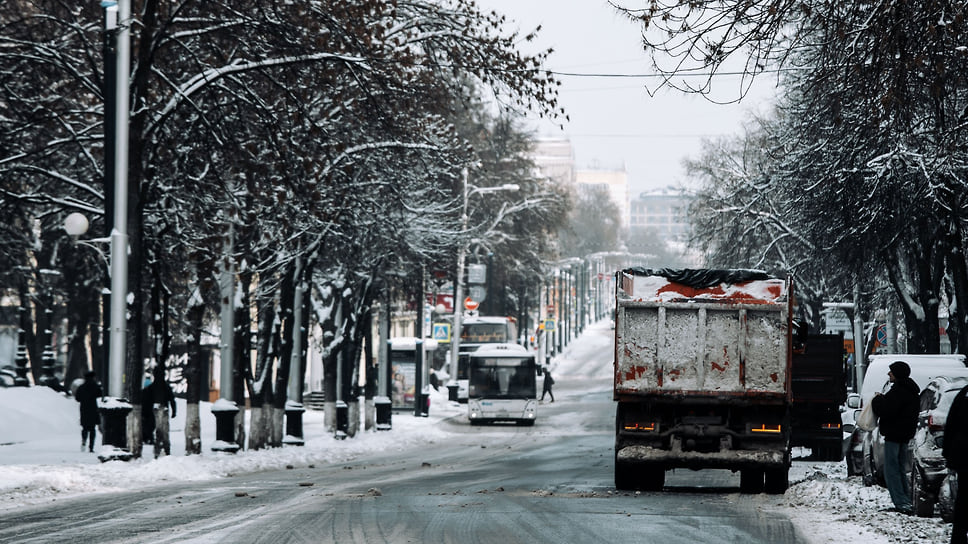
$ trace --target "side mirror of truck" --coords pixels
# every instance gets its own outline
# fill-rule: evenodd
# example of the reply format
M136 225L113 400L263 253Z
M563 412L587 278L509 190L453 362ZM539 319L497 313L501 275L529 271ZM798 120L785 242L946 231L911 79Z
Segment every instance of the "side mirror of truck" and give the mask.
M854 393L847 396L847 407L850 408L856 409L861 407L861 395Z

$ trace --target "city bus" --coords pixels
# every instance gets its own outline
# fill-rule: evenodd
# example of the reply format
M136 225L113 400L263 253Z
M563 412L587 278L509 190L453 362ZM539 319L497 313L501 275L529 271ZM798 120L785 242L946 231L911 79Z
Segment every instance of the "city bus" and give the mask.
M509 343L482 346L468 355L468 416L472 425L502 421L514 422L520 425L533 425L536 417L537 399L537 363L534 355L521 345Z
M457 368L458 402L465 403L468 398L468 356L483 346L488 345L513 343L517 342L517 332L516 323L513 318L496 316L469 316L463 318L461 326L460 344Z

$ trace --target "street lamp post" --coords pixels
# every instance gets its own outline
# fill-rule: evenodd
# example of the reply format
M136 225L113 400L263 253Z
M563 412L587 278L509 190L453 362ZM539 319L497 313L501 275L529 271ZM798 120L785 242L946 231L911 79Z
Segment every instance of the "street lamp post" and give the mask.
M123 296L118 296L122 291L115 290L118 284L116 280L119 269L126 271L126 263L123 268L117 267L117 261L126 260L127 256L120 256L115 252L117 239L114 232L111 237L81 241L76 238L86 233L90 223L84 215L76 212L66 216L64 223L65 230L78 244L90 247L96 251L102 259L107 260L100 248L94 242L110 243L112 252L109 269L111 288L109 296L112 320L108 367L108 393L99 403L102 426L102 443L104 447L98 457L102 462L110 460L129 460L132 456L127 447L126 418L133 408L123 397L125 309L126 302ZM121 330L121 349L115 349L117 335L115 329ZM126 281L122 281L119 285L126 285Z
M51 284L53 277L60 273L54 270L41 270L42 273L48 276L43 289L44 293L45 315L43 334L43 340L44 350L42 354L42 362L40 384L51 388L58 389L59 385L57 379L54 374L54 368L56 364L55 355L55 349L53 343L54 312L53 308L54 300L53 288Z
M460 338L464 296L463 291L463 279L466 255L468 248L466 237L468 222L468 203L471 195L506 191L519 191L519 186L515 184L505 184L501 186L489 187L476 187L471 190L468 181L468 169L464 168L462 172L462 180L463 196L461 222L460 243L458 249L456 274L453 299L454 313L451 348L451 354L448 371L450 382L455 382L457 378L458 359L460 347Z

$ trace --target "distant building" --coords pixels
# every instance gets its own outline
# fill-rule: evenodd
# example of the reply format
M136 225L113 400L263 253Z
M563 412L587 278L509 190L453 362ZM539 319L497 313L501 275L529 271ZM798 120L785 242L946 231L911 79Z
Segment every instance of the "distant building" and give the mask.
M689 226L687 212L692 197L670 187L663 189L641 193L638 198L631 201L630 206L630 230L646 229L651 230L664 240L670 242L683 242L688 238Z
M628 175L624 168L619 170L579 170L575 173L579 191L586 187L603 186L607 189L611 199L619 209L622 226L627 229L630 225L630 208Z
M557 183L570 187L575 187L576 178L574 151L570 140L562 138L540 138L536 140L532 158L541 175L549 178Z

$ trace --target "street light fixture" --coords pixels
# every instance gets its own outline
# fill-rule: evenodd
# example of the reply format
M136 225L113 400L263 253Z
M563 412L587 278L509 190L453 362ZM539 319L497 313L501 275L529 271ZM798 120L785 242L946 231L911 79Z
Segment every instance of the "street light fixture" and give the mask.
M462 213L461 238L458 253L453 305L454 309L453 329L451 347L451 354L448 371L450 383L456 383L461 330L461 326L463 307L463 276L468 242L464 240L468 225L468 205L470 196L476 194L482 194L506 191L515 192L519 190L520 186L516 184L504 184L500 186L488 187L476 187L471 190L468 181L468 168L463 168L462 173L463 199Z

